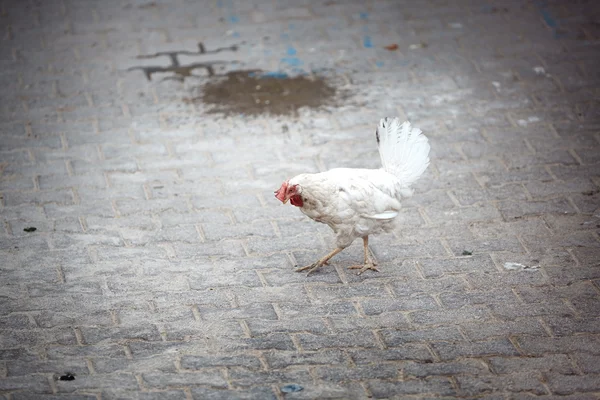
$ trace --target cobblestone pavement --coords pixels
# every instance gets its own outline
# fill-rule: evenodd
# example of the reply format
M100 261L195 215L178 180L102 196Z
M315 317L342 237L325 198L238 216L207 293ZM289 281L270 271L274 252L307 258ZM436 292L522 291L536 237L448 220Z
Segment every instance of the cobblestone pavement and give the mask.
M152 1L0 0L0 260L0 399L360 399L367 398L600 399L600 8L591 1L332 1L286 0ZM379 162L372 131L380 116L408 118L430 137L433 162L401 214L404 224L401 231L369 241L382 272L357 276L345 268L363 257L358 242L310 277L293 272L293 267L311 262L331 248L332 232L272 198L281 181L298 173L324 170L336 166L377 167ZM319 70L349 94L334 105L289 116L215 116L196 100L199 85L216 75L245 69L294 74ZM505 269L506 262L522 264L527 268ZM284 393L292 383L304 390Z

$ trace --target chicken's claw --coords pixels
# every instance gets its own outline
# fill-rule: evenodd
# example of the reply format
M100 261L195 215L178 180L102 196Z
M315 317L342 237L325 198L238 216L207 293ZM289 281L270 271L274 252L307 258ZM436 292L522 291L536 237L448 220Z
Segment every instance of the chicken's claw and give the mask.
M329 259L330 259L337 254L343 250L343 248L339 247L338 247L332 251L331 252L314 263L306 266L295 269L296 272L300 272L308 269L308 271L307 276L311 274L311 273L322 266L327 264Z
M304 271L308 269L307 276L308 276L317 269L327 263L322 263L318 261L314 263L303 267L296 268L295 271L296 272L300 272Z
M372 262L368 262L363 265L357 265L348 267L348 269L360 269L360 271L356 275L360 275L364 272L368 270L372 270L378 272L380 272L378 268L376 268L376 264Z

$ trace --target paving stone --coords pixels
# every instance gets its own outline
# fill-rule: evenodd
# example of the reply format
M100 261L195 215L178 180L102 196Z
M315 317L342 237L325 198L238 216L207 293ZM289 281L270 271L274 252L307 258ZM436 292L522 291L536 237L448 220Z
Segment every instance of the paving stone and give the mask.
M246 355L216 356L214 355L198 356L191 355L182 357L180 361L181 369L199 370L204 368L224 366L240 366L254 370L263 368L260 361L256 356Z
M138 400L157 400L161 399L174 400L180 398L185 397L185 392L181 390L164 390L148 392L129 391L114 389L109 389L102 392L103 397L110 399L129 398Z
M543 338L523 336L518 338L518 342L519 346L525 354L534 356L549 353L580 352L585 352L593 354L598 354L598 349L597 344L600 339L597 335L576 335L565 337Z
M48 394L52 393L48 379L42 375L22 375L24 376L4 377L0 382L0 390L7 392L26 389L35 393L39 396L41 394Z
M285 321L275 321L255 319L248 320L247 323L251 333L260 335L269 333L270 332L287 332L291 333L296 332L308 332L318 334L324 334L329 332L326 326L322 321L309 318L299 318Z
M350 316L329 317L328 320L333 327L335 331L358 331L368 329L380 329L384 328L395 329L409 329L411 326L405 315L400 312L388 312L357 319Z
M351 369L344 367L329 366L316 368L316 374L318 378L327 381L332 381L336 382L357 380L374 379L393 379L397 378L399 374L399 370L397 366L388 364L382 364L380 365L361 365Z
M201 371L174 373L158 373L154 372L142 374L142 377L145 383L150 387L183 386L206 386L218 388L226 388L227 384L222 374L219 370L205 369Z
M466 306L479 305L486 305L490 306L496 304L515 304L520 305L522 304L512 291L504 289L500 291L471 291L462 293L450 292L443 293L438 296L444 306L453 309L458 309Z
M488 372L488 368L482 361L473 359L465 359L452 362L408 362L402 364L402 372L403 376L422 378L438 375L443 376L468 375L484 375Z
M484 376L476 378L469 376L460 376L456 378L459 383L462 392L469 396L476 396L487 393L492 393L496 391L505 391L510 393L515 392L529 392L539 396L548 393L541 381L541 376L536 372L527 372L522 374L516 374L500 376Z
M71 358L97 357L118 358L126 358L125 346L119 344L109 343L110 344L67 346L47 346L46 350L47 356L49 360L61 360Z
M375 337L372 332L366 331L367 332L356 331L358 332L344 333L333 335L316 335L308 333L300 333L296 335L303 349L309 351L314 351L323 348L344 348L351 347L374 348L378 347L376 341Z
M447 291L455 291L460 292L466 290L467 286L464 280L456 277L444 277L439 279L412 280L404 281L394 281L390 283L394 291L397 296L406 296L418 293L441 293Z
M281 318L313 317L323 316L330 317L345 316L354 317L358 316L356 309L351 302L339 302L327 304L300 304L292 302L288 302L284 303L279 303L279 307Z
M426 394L440 394L444 396L455 396L455 391L447 378L441 377L427 377L429 378L421 379L409 380L402 382L373 381L369 383L369 388L375 398L387 398L401 396L414 395L416 394L422 396Z
M417 311L409 314L409 319L414 323L420 325L434 325L458 323L476 320L485 321L491 319L490 311L486 307L476 306L466 306L449 314L447 311Z
M425 342L439 340L447 340L451 341L464 339L460 332L456 327L449 326L449 327L442 326L438 328L427 328L415 330L402 329L390 330L382 330L381 334L386 344L391 347L402 347L404 344L414 342Z
M274 309L272 304L266 303L257 303L255 304L248 304L247 306L231 308L221 308L205 306L198 306L198 312L202 320L211 321L216 321L228 319L243 319L254 318L262 320L274 320L278 319L277 314Z
M39 329L25 330L7 329L0 331L0 348L5 349L39 346L53 344L72 345L76 343L76 338L73 329L69 327L70 328Z
M231 291L235 297L236 300L242 307L254 303L262 303L266 302L271 303L280 303L292 301L289 296L293 296L293 303L309 303L309 298L303 286L299 285L288 285L281 287L262 287L258 288L246 287L236 287L231 289Z
M266 386L258 386L260 387L244 388L240 390L230 390L199 388L191 388L192 397L194 400L198 399L225 400L229 399L242 400L258 399L273 400L277 398L273 392L273 388Z
M303 368L291 367L285 370L269 371L270 372L250 370L240 367L234 367L229 369L229 378L235 387L248 387L256 385L257 382L275 384L279 386L283 386L286 384L297 382L307 382L312 379L307 369Z
M598 375L591 374L589 375L563 375L555 373L553 374L549 374L548 379L548 385L553 392L559 395L578 393L595 392L598 380Z
M408 296L398 299L388 300L372 299L362 300L360 303L364 311L368 315L373 315L380 314L384 312L393 311L429 310L437 309L438 306L434 299L426 295L422 296L416 295L418 296Z
M600 356L592 354L581 353L573 354L573 359L582 371L587 374L587 373L596 374L600 373L600 365L598 361L600 360ZM569 373L559 371L555 371L565 375Z
M544 328L538 318L516 318L513 320L504 320L500 322L493 322L487 321L462 323L461 328L470 339L479 340L494 337L509 337L513 335L523 334L533 336L548 336L548 332Z
M475 342L435 342L431 344L434 351L437 352L442 360L451 360L462 357L475 357L499 355L512 356L518 356L519 353L512 343L506 339L491 339L491 340Z
M418 265L426 278L438 278L448 274L466 273L484 271L495 272L496 270L492 259L486 254L475 254L471 257L453 259L423 259L418 261ZM478 245L469 240L461 244L455 243L454 250L457 255L461 255L465 251L473 253L479 252Z
M230 339L223 337L219 337L216 341L218 346L217 348L228 351L255 350L281 350L286 351L297 350L291 338L287 333L272 333L266 335L249 338L234 338Z
M547 316L543 318L555 336L569 336L580 333L600 333L600 318L595 317L591 318L583 318L567 314L566 315L554 316Z
M384 350L369 349L359 350L352 349L348 351L349 355L356 364L369 364L381 362L394 362L411 360L428 363L433 362L433 356L424 344L416 344L408 343L398 347Z
M58 395L44 394L44 398L50 400L59 400L63 399L74 400L92 400L96 399L96 395L78 394L62 394ZM39 398L39 394L35 393L27 392L12 392L12 399L23 400L34 400Z
M19 361L9 361L7 364L7 368L8 376L25 376L31 374L59 374L70 373L76 375L87 375L89 372L86 362L83 360L70 360L68 361L40 361L36 362L28 361L23 362Z
M576 374L576 373L571 362L567 356L563 354L556 354L554 355L548 355L541 357L529 357L525 358L519 357L492 357L488 359L489 363L494 371L499 374L512 374L516 371L528 370L529 371L543 371L554 372L567 375Z
M85 343L90 344L94 344L108 340L113 340L117 339L126 340L141 340L152 341L161 340L158 329L155 326L148 324L128 327L104 327L100 328L90 327L82 327L81 330Z

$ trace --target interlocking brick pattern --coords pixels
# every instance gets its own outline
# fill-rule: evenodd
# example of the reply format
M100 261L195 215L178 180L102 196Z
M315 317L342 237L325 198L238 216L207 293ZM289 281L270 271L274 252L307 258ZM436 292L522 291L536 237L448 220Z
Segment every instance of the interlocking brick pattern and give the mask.
M172 0L5 0L0 2L0 396L4 400L45 399L362 399L367 398L600 399L600 9L596 1L536 1L235 0L201 1ZM292 271L324 254L334 241L330 231L275 200L272 193L284 179L301 172L315 172L337 166L377 167L379 162L372 131L379 117L396 114L422 128L432 142L432 164L402 211L403 228L393 235L373 237L370 243L382 271L357 276L345 268L362 258L359 242L332 260L332 264L307 278ZM207 116L201 103L189 102L206 73L200 68L181 81L170 72L154 72L150 82L137 67L169 67L169 57L136 58L145 55L188 50L177 58L181 65L214 62L215 74L237 69L298 72L323 71L354 95L338 107L302 111L298 117ZM199 41L208 51L238 45L237 51L197 55ZM285 395L279 388L295 382L305 390ZM504 270L505 261L538 268ZM69 372L75 380L59 380Z

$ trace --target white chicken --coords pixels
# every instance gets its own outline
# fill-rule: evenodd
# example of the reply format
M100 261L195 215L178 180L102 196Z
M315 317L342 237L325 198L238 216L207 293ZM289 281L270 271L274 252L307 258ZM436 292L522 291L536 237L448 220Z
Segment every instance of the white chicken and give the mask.
M303 213L315 221L327 224L336 234L336 249L312 264L296 269L297 272L308 270L308 275L328 262L328 260L350 245L357 238L363 238L364 250L364 265L351 266L350 269L360 269L359 275L368 270L379 271L368 250L368 235L387 232L395 228L401 204L401 199L412 196L413 191L410 187L423 173L429 165L429 156L430 146L427 138L418 128L412 128L409 122L402 123L396 118L385 118L380 121L375 132L382 164L382 169L335 168L325 172L312 174L301 174L284 182L274 196L285 204L288 200Z

